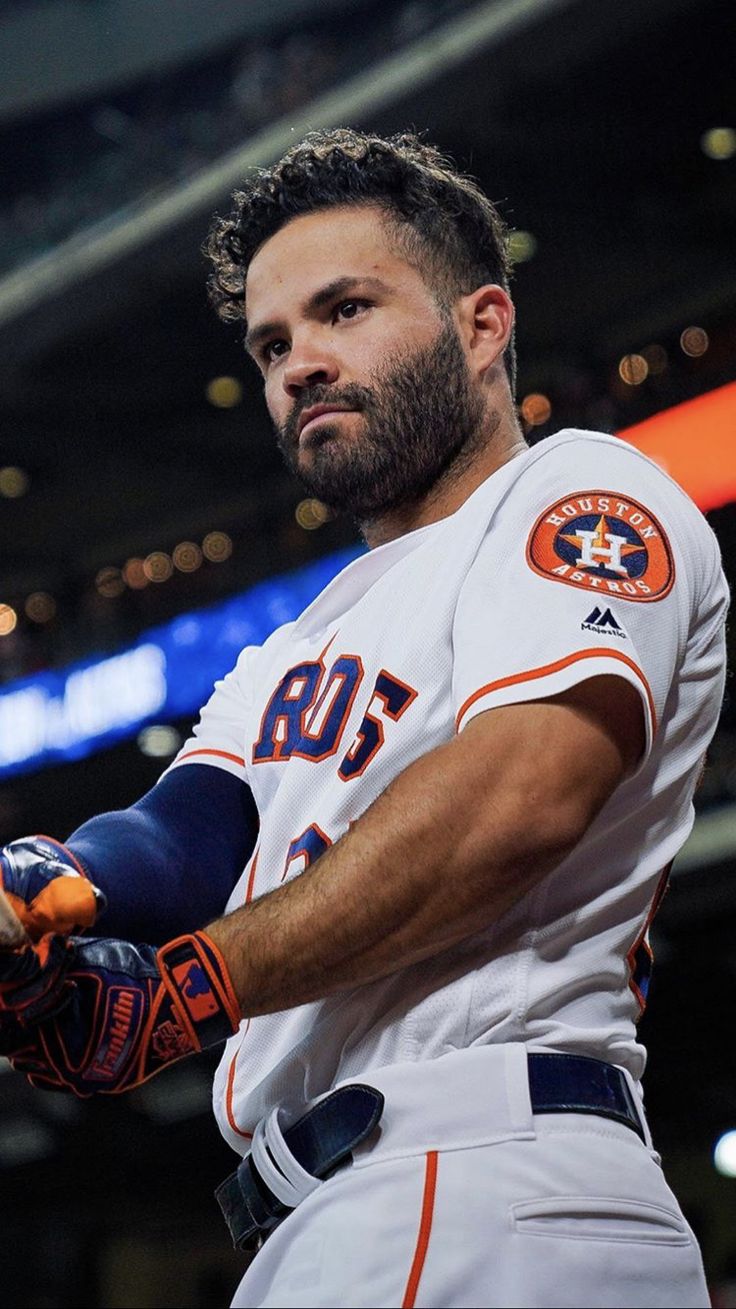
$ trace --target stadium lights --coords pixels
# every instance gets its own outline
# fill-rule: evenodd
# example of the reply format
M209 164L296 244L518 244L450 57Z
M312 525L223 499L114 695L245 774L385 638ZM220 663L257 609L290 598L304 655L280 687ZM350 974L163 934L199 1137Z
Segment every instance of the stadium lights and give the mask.
M318 530L328 519L329 513L326 507L320 500L313 498L307 498L299 502L295 510L295 518L300 527L308 531Z
M181 743L180 733L172 726L165 724L156 724L145 727L138 735L137 743L141 752L148 757L155 758L171 757L176 753Z
M143 563L143 571L148 580L155 583L161 583L170 579L173 574L174 568L171 558L166 552L158 550L149 554Z
M633 353L623 356L618 365L618 373L623 382L631 386L636 386L644 382L649 373L649 365L647 360L642 354Z
M149 579L145 571L143 559L132 557L125 564L122 570L122 575L125 582L128 587L134 590L139 590L144 588L148 585Z
M125 590L126 584L119 568L108 566L99 570L95 579L95 586L99 594L106 598L118 598Z
M201 565L203 556L200 548L196 543L189 541L183 541L176 546L172 553L173 564L178 570L184 573L191 573L197 570Z
M17 615L15 610L10 606L6 604L0 604L0 636L6 636L13 632L17 624Z
M18 466L9 465L0 468L0 494L5 498L20 498L29 490L30 480L28 473Z
M232 553L233 545L231 538L225 532L213 531L206 535L202 544L202 550L205 557L209 562L218 563L226 561Z
M242 385L237 378L230 376L220 376L213 378L206 386L206 396L210 404L216 408L227 409L237 406L242 401Z
M94 584L97 591L104 598L115 599L121 596L127 588L134 590L143 590L149 582L162 583L169 580L174 574L175 569L184 574L189 574L199 570L204 558L213 563L223 563L232 555L233 543L228 534L218 531L207 533L201 547L195 542L186 540L179 543L170 554L162 550L154 550L143 559L136 557L129 558L121 569L115 566L105 566L96 573ZM34 620L40 622L49 620L28 613Z
M726 1132L717 1140L713 1152L713 1160L716 1170L722 1175L728 1177L736 1177L736 1130L732 1130Z
M548 397L541 393L530 393L523 400L520 406L520 414L529 426L539 426L547 422L551 415L551 403Z
M713 127L703 134L700 142L703 153L709 158L716 161L722 161L732 158L736 152L736 132L732 127Z
M665 371L668 365L668 357L667 352L664 347L657 343L654 343L642 349L640 353L647 363L650 375L655 376L659 375Z
M707 333L703 328L696 326L690 326L681 333L680 340L680 344L681 348L686 355L695 358L699 357L705 353L709 346L709 338Z
M56 601L48 592L39 591L29 595L25 602L25 612L30 621L39 624L43 624L52 620L56 613L57 608Z
M537 251L537 240L531 232L519 229L510 233L508 240L508 253L511 260L514 264L530 261Z

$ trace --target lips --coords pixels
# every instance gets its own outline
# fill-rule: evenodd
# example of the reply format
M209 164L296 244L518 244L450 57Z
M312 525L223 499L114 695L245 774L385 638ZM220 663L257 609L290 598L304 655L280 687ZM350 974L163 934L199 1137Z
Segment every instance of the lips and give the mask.
M348 408L333 404L323 404L314 406L303 411L299 416L297 432L300 438L306 426L315 419L324 415L348 412L352 411Z

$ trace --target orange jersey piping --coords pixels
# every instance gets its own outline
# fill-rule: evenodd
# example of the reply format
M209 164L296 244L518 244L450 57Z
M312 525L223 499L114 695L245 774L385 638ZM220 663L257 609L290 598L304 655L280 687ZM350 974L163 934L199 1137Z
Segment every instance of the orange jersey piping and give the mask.
M233 1092L237 1058L246 1036L250 1025L250 1020L248 1020L242 1039L232 1059L228 1074L225 1102L227 1120L233 1132L247 1140L252 1140L252 1133L240 1128L235 1119L233 1109Z
M175 761L177 765L185 760L197 755L208 755L225 758L235 763L244 768L245 764L244 758L223 750L210 748L199 748L188 752Z
M550 664L505 677L485 685L472 694L463 704L456 717L456 731L466 712L474 702L486 695L513 685L555 674L564 668L580 660L592 658L615 659L625 664L635 673L645 689L652 720L653 735L657 727L656 711L650 686L643 672L635 662L621 651L606 648L598 649L593 648L576 652Z
M256 849L253 858L246 889L245 904L249 904L252 899L256 871L260 850Z

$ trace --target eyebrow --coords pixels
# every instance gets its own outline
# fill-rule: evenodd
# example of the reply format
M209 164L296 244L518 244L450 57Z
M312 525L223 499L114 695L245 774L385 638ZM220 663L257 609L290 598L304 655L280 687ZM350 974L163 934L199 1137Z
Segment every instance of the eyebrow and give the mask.
M355 275L337 278L326 284L311 295L302 306L302 313L308 316L321 309L327 304L357 286L381 293L388 293L390 289L386 283L377 277ZM279 320L270 320L246 332L245 341L246 350L252 355L256 353L259 345L269 338L283 331L283 322Z

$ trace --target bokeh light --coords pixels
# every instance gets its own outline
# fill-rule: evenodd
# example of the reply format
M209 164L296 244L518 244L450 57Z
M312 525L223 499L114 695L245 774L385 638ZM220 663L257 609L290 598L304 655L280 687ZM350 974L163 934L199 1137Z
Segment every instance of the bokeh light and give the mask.
M143 564L143 571L148 580L155 583L162 583L170 579L173 573L173 564L171 558L165 551L154 551L147 556Z
M177 729L169 725L161 724L153 724L142 729L137 738L137 744L144 755L154 758L170 757L175 754L181 743L181 737Z
M736 130L730 127L721 126L709 129L701 137L700 143L703 153L711 159L718 161L730 159L736 154Z
M541 393L530 393L525 397L520 406L520 413L525 422L531 426L543 425L551 416L551 403L548 397Z
M49 622L54 618L57 609L56 600L47 592L40 591L30 594L26 599L24 608L28 618L35 623L42 624Z
M17 624L17 615L15 610L10 606L6 604L0 604L0 636L5 636L10 634L15 628Z
M707 332L701 327L692 325L688 327L681 333L680 340L680 344L683 351L686 355L696 358L702 356L707 350L709 346L709 338Z
M654 343L642 349L641 354L647 363L650 375L654 376L662 374L666 370L669 361L666 349L658 343Z
M219 531L213 531L206 535L202 544L202 550L205 557L208 561L218 563L223 562L231 556L233 549L232 539L226 533Z
M531 232L519 229L511 232L508 239L508 254L513 263L527 262L533 258L537 250L537 240Z
M729 1130L720 1137L714 1148L713 1159L716 1170L724 1176L731 1177L736 1177L736 1130Z
M26 494L30 485L30 478L27 472L18 466L9 465L0 468L0 494L5 498L18 498Z
M183 573L192 573L200 567L202 562L202 551L196 543L189 541L183 541L177 545L173 551L172 558L174 566Z
M308 531L316 530L326 522L329 516L328 508L319 500L314 498L308 498L299 502L295 511L295 518L300 527Z
M95 585L99 594L106 598L116 598L124 592L126 584L120 569L112 566L106 566L99 570L95 579Z
M149 579L146 573L143 560L137 557L131 557L125 564L122 570L122 576L127 586L133 590L142 589L148 585Z
M206 395L210 404L217 408L228 409L236 406L242 401L242 385L237 378L230 376L219 376L214 378L207 384Z
M623 356L618 365L618 373L624 383L631 386L637 386L644 382L649 373L649 364L643 354L634 353Z

